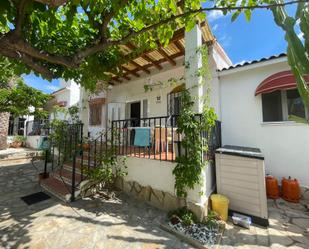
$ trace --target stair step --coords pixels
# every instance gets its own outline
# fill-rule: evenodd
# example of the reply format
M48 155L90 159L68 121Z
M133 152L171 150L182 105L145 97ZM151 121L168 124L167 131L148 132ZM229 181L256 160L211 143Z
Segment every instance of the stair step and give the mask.
M51 177L41 180L40 183L41 187L45 189L48 192L52 194L58 198L66 202L69 201L70 201L71 195L71 186L67 184L65 184L60 180L57 179L52 176L49 176Z
M52 174L53 177L57 179L62 181L62 180L66 182L64 183L71 184L72 182L72 171L68 170L64 168ZM81 182L82 178L80 172L76 172L75 175L75 183L77 183Z

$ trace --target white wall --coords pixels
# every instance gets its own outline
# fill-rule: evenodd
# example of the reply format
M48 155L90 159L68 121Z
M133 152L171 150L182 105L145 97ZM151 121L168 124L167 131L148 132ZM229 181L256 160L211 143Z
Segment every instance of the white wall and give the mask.
M260 148L265 157L266 173L269 173L279 178L291 176L297 178L302 186L309 187L309 126L298 124L291 122L263 123L262 116L262 107L261 96L255 96L255 91L258 85L267 77L275 73L289 69L285 59L280 58L278 59L256 64L241 68L220 72L220 87L221 101L222 123L222 133L223 145L227 144Z
M163 161L140 158L128 157L126 163L128 175L125 178L126 181L134 181L138 182L141 186L150 186L155 189L167 192L176 196L174 186L175 178L172 172L176 164L175 163ZM201 190L206 193L205 185L204 183L202 187L195 186L197 187L193 190L189 190L187 200L196 203L200 203L204 204L207 199L206 195L200 195ZM208 167L207 165L206 171Z
M144 74L139 78L133 78L133 75L131 81L124 82L118 85L115 85L112 89L108 91L108 103L125 103L137 101L141 101L144 99L148 99L148 117L163 116L167 115L167 95L174 87L165 87L168 85L167 82L170 78L175 78L179 79L184 76L183 56L181 58L177 60L177 66L171 66L167 63L162 64L163 68L161 71L156 69L152 69L153 73L149 74L151 75ZM161 82L166 86L155 86L152 91L145 92L144 86L150 82L154 84ZM157 103L156 97L161 95L161 99L160 103Z
M38 148L38 144L40 137L41 136L27 136L27 140L26 143L27 147L33 148L36 149Z

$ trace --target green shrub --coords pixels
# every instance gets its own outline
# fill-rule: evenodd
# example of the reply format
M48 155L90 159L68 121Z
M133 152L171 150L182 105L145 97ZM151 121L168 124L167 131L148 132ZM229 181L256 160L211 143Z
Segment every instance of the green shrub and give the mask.
M176 216L180 218L182 221L184 225L190 225L198 222L198 220L195 214L190 210L186 207L184 207L168 212L168 217L170 220L172 216Z
M27 138L23 136L19 135L15 136L14 135L13 141L16 142L22 142L22 143L26 142Z

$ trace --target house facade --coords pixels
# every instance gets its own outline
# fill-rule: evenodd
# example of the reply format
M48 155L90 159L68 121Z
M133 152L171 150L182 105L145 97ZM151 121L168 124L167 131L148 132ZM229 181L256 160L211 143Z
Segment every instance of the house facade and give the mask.
M309 187L309 181L306 166L309 162L309 157L305 152L308 147L308 126L288 121L288 115L293 114L308 118L308 110L304 109L297 93L295 81L290 73L285 55L234 66L211 32L206 22L197 25L188 33L183 29L176 32L168 46L146 51L122 66L123 70L122 75L113 75L108 87L93 94L82 88L79 89L79 96L80 118L83 124L83 134L90 136L94 149L87 152L89 168L91 164L91 156L95 158L97 151L109 146L102 134L111 129L117 132L111 139L116 146L118 155L127 157L127 175L116 184L126 192L165 210L172 210L185 204L201 218L206 214L210 194L215 191L215 161L210 159L202 174L202 183L189 190L187 199L177 198L174 187L175 179L173 171L176 165L176 157L182 153L181 145L182 135L177 132L177 117L181 112L179 97L183 87L189 89L195 100L194 111L201 114L205 94L210 90L209 103L217 112L218 121L212 135L210 151L206 156L211 159L215 148L222 145L233 145L260 148L265 157L266 173L281 177L294 177L300 180L300 184L305 187ZM57 102L69 103L68 99L59 96L68 91L60 89L56 95ZM136 46L129 43L120 48L128 56ZM207 64L203 59L199 49L203 44L207 46ZM195 73L201 68L207 68L211 78Z
M124 70L123 75L114 78L107 89L99 94L91 95L82 89L81 103L83 103L81 110L81 118L84 125L84 134L90 132L90 137L95 138L99 135L98 131L103 131L112 127L120 132L119 139L115 138L120 154L128 157L126 162L128 174L119 185L125 191L149 202L153 205L166 210L170 210L183 205L183 200L176 198L174 185L175 179L172 172L176 164L175 159L178 153L178 142L182 139L176 134L177 122L171 117L181 111L179 104L179 92L183 84L192 88L191 93L200 100L194 109L198 114L202 109L202 99L208 88L202 84L197 87L192 87L203 81L203 76L197 76L196 72L202 65L202 57L197 51L203 44L207 44L208 54L209 70L211 74L223 68L231 65L230 60L212 35L206 22L187 33L183 30L178 32L167 47L145 53L123 66ZM214 176L214 164L210 163L203 173L203 183L188 191L187 205L199 215L207 211L208 199L215 187ZM219 98L219 83L217 77L212 79L213 83L213 95L211 95L211 103L219 114L220 113ZM137 139L142 134L150 140L138 144ZM185 66L187 62L191 63L189 67ZM152 90L145 90L145 86ZM171 78L174 83L170 84Z
M282 55L273 57L250 63L222 70L217 73L220 83L220 99L222 130L222 140L223 144L228 144L260 148L265 157L265 161L266 173L276 176L280 181L282 177L288 177L297 178L303 187L309 187L309 170L308 172L309 158L308 152L309 144L309 125L297 123L289 120L288 115L295 115L308 119L308 110L306 110L299 96L296 86L295 78L291 74L286 55Z
M212 75L211 84L211 104L215 109L219 119L222 123L222 144L227 144L260 148L265 156L266 173L280 178L287 177L297 178L302 186L309 187L309 176L306 171L309 159L305 152L309 145L309 131L307 125L293 122L288 120L288 116L292 114L299 115L308 119L308 110L303 109L295 84L288 89L276 90L270 98L276 98L275 94L280 96L280 110L273 110L272 105L278 105L274 100L267 100L267 93L255 94L256 88L268 77L278 73L290 70L286 55L271 58L252 63L248 63L242 66L233 67L224 51L216 41L209 49L209 62ZM111 120L134 118L135 113L132 109L138 109L137 117L143 118L170 115L168 108L168 94L172 92L173 86L156 85L157 82L167 82L171 77L180 78L187 74L184 64L186 55L175 59L175 65L166 62L161 70L154 68L150 74L142 73L140 77L111 86L105 93L106 103L102 107L106 116L103 122L105 128ZM146 92L144 88L146 84L153 85L152 91ZM184 50L188 51L188 47L184 45ZM277 113L281 113L279 118ZM297 109L293 112L292 108ZM197 43L193 43L197 47Z

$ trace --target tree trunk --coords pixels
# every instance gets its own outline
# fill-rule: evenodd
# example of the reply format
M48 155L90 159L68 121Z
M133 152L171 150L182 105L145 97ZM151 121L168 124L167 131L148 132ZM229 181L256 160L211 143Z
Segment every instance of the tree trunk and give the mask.
M6 112L1 112L0 115L0 150L6 149L7 147L7 140L9 124L9 120L10 114Z

